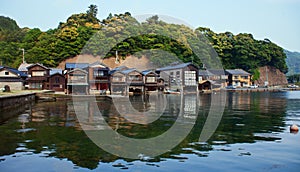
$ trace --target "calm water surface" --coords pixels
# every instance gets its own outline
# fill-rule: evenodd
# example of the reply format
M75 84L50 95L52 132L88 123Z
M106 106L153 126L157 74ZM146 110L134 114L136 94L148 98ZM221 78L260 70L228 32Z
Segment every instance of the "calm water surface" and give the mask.
M194 95L187 95L183 97L176 95L155 95L151 102L147 97L136 96L130 98L132 107L141 113L150 109L164 107L164 113L159 119L147 125L131 123L119 115L112 101L100 99L95 101L109 126L124 136L136 138L151 138L166 132L181 114L188 119L196 118L196 122L190 134L177 146L168 152L156 157L143 157L139 159L124 159L111 154L98 147L90 140L82 129L85 125L79 123L74 110L72 101L48 102L40 102L9 110L1 110L0 139L0 171L6 172L11 171L124 171L259 171L299 171L300 165L300 133L290 133L289 128L291 124L300 124L300 91L293 92L261 93L227 93L225 110L216 131L206 142L198 142L199 137L209 112L211 95L200 95L198 101ZM87 120L91 120L96 109L88 109ZM16 114L13 118L3 119L11 113ZM181 121L186 125L193 125L185 121ZM88 104L92 102L82 101L82 104ZM166 106L164 100L169 102Z

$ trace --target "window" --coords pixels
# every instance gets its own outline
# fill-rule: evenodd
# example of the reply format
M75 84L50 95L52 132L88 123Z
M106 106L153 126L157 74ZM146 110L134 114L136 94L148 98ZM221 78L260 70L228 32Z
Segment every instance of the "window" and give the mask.
M55 77L55 83L59 83L60 82L60 78L59 77Z
M104 76L104 72L101 70L94 70L94 77L97 77Z
M6 70L5 75L9 75L9 71L8 73Z
M155 77L147 77L146 80L146 82L150 83L151 82L155 82Z
M238 79L238 76L234 76L234 79Z
M174 74L174 72L170 72L170 75L173 76Z
M129 78L129 80L135 81L139 81L140 80L140 76L138 75L130 75Z
M45 72L44 74L44 71L33 71L32 74L32 76L44 76Z

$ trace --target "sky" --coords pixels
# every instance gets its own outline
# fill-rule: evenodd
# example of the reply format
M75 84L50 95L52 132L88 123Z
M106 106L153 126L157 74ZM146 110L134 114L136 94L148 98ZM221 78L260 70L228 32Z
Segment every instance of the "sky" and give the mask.
M266 38L270 39L271 41L288 50L300 52L300 0L204 0L113 0L0 0L0 15L9 17L15 20L20 27L39 28L44 31L56 28L60 22L65 22L70 15L85 12L90 4L94 4L98 6L98 13L97 17L101 20L107 17L110 13L117 14L129 12L134 16L149 14L166 15L184 21L194 28L201 27L207 27L217 33L229 31L235 34L242 33L251 33L255 38L260 40Z

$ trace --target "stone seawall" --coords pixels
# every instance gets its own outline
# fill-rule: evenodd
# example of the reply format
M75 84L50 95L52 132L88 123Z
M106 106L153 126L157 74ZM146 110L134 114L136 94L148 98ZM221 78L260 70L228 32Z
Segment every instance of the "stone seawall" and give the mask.
M35 100L35 93L28 93L26 94L20 94L16 95L2 96L0 98L0 108L1 110L10 108L15 107L21 105L27 104Z

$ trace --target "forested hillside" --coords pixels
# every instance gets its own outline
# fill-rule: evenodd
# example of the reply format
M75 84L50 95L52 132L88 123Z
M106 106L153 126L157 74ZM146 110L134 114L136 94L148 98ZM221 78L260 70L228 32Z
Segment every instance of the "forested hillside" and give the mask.
M276 67L286 74L287 68L285 61L286 56L282 48L273 43L269 39L261 40L255 40L251 34L242 33L234 36L231 32L220 33L216 33L207 28L200 27L193 31L189 28L183 25L169 24L159 20L158 16L149 17L145 22L140 23L128 13L115 15L110 14L106 19L100 20L96 18L98 7L92 4L88 9L86 13L74 14L69 17L66 22L59 23L58 27L44 32L37 28L32 29L26 28L19 28L15 21L6 17L0 17L0 58L2 65L17 67L22 61L22 52L20 48L25 48L25 58L28 63L33 63L38 62L51 67L57 66L59 62L77 55L83 53L101 56L103 59L114 55L117 50L120 57L124 58L128 55L135 54L145 49L160 49L174 54L180 59L185 62L192 61L198 66L202 66L202 62L198 56L200 51L195 54L194 50L205 49L200 53L202 57L207 57L212 54L203 43L208 43L215 49L222 61L224 68L241 68L253 73L257 71L258 67L267 65ZM150 55L154 63L163 64L170 63L168 58L162 57L158 54L154 53ZM208 39L201 42L191 49L189 40L203 40L203 35Z
M300 53L298 52L291 52L287 50L283 51L286 53L287 57L286 61L289 69L289 73L288 71L287 75L291 75L300 74Z

